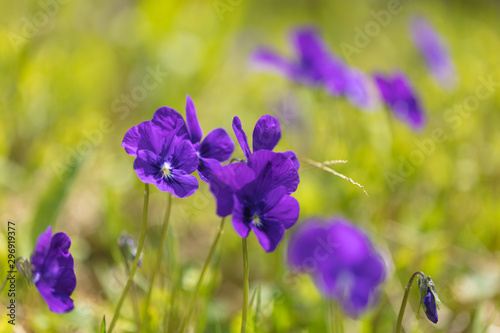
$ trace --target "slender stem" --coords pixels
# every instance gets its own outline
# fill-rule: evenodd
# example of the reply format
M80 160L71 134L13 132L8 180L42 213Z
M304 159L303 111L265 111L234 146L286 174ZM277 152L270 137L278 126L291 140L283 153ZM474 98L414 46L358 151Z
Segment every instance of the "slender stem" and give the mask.
M7 283L7 281L9 277L10 273L7 273L5 278L2 283L0 287L0 292L3 291L3 290ZM29 281L28 282L29 284Z
M144 198L143 215L140 235L139 242L135 258L131 268L127 283L119 301L116 308L111 322L107 333L112 333L118 319L121 307L132 284L133 279L135 274L142 251L147 227L148 208L149 202L149 184L145 184Z
M136 319L137 328L138 330L141 326L140 321L140 317L139 312L135 285L136 284L132 283L130 292L131 294L131 299L134 313L135 321ZM126 257L123 258L125 259L126 273L128 275L130 275L130 265Z
M203 280L204 276L209 265L211 261L216 249L220 238L223 233L225 218L223 217L220 223L218 232L213 242L209 253L206 259L203 267L198 281L193 295L190 302L187 313L183 321L181 326L180 333L184 332L187 326L194 307L195 302L199 293Z
M336 331L334 319L335 315L334 302L336 301L332 300L330 300L328 301L329 307L329 323L330 333L335 333Z
M343 317L343 313L340 306L338 302L335 302L334 305L335 316L338 330L339 333L344 333Z
M177 308L173 306L175 305L180 287L181 282L180 281L180 273L177 268L174 273L172 275L172 280L170 294L171 296L169 302L169 306L170 312L169 310L168 328L167 332L174 332L174 327L178 318Z
M413 281L417 275L421 275L419 276L424 277L426 276L422 273L423 272L417 271L411 277L405 289L405 293L401 305L396 328L396 333L400 333L402 328L402 322L409 294Z
M164 220L161 237L157 252L155 266L150 279L149 288L147 293L145 302L143 310L143 320L145 324L143 328L147 327L149 311L148 310L155 278L157 272L160 266L165 241L168 229L171 212L172 198L172 193L168 193L167 207Z
M242 318L241 327L241 333L246 333L246 327L248 307L249 282L249 272L248 259L247 240L246 238L242 238L243 257L244 273L243 296Z
M330 333L343 333L344 329L343 328L343 319L342 312L340 308L338 303L334 300L333 299L328 301L329 307L329 317Z
M173 264L174 268L172 274L172 280L170 288L170 293L169 308L170 310L168 314L168 328L167 332L174 332L174 328L176 323L179 319L178 310L175 306L180 288L181 283L181 273L179 268L174 265Z
M166 332L176 332L175 327L178 322L178 312L177 307L175 307L181 283L181 268L178 262L176 262L176 254L178 251L178 245L176 239L170 231L170 233L169 252L169 262L168 262L170 269L170 296L168 300L168 326Z

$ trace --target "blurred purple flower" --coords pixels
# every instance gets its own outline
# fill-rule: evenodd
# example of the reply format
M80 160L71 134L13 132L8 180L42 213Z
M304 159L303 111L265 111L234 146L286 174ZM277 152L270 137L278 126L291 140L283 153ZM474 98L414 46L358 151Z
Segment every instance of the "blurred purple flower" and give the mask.
M376 109L379 104L379 100L376 88L372 78L367 75L357 68L349 68L346 72L346 77L344 91L343 93L352 105L366 111L370 111Z
M223 166L214 171L210 189L217 201L217 215L222 216L232 215L232 224L236 231L241 237L246 238L252 229L260 244L266 252L273 252L283 237L285 230L291 228L297 221L300 209L298 201L289 195L297 189L299 181L298 172L291 160L283 154L263 149L248 155L247 163L240 162Z
M391 76L385 76L378 74L374 75L375 81L382 99L385 103L393 112L397 118L406 123L414 130L419 130L423 128L425 124L425 115L415 91L411 86L408 80L403 73L397 72Z
M437 307L435 298L431 291L431 290L428 286L427 291L427 295L423 298L423 302L425 306L425 312L428 319L432 322L436 324L438 321Z
M420 16L416 16L411 20L410 31L411 35L414 42L424 58L432 74L438 83L445 87L452 88L456 83L456 74L454 66L443 41L427 20Z
M253 135L253 151L266 150L272 151L275 147L281 138L281 128L279 119L269 115L263 115L257 122L254 128ZM244 154L246 159L252 154L248 143L246 134L242 128L241 121L236 115L233 120L233 129ZM296 155L293 151L288 151L281 153L292 161L294 166L299 170L300 164Z
M287 59L267 48L262 48L256 51L252 57L252 61L258 66L274 70L293 81L308 85L312 85L323 84L326 71L332 71L337 68L329 60L326 47L315 29L311 27L303 27L292 32L291 38L293 47L297 55L296 59L292 60Z
M311 219L304 221L298 229L292 234L288 246L288 263L292 269L309 273L313 278L318 289L327 297L337 300L346 314L353 318L357 317L375 303L378 297L378 288L385 278L386 268L381 258L374 248L370 240L361 230L345 220L336 218L325 222L317 219Z
M74 271L74 261L72 256L69 251L71 241L67 234L60 232L53 235L50 225L45 232L40 235L36 244L34 252L31 257L33 282L49 307L50 311L57 313L64 313L73 310L74 306L73 301L70 297L76 287L76 277Z
M370 90L371 78L363 74L358 70L347 65L339 58L329 52L328 48L320 37L318 32L315 28L309 27L302 27L293 31L291 36L292 44L298 57L294 60L289 60L267 48L260 48L252 55L251 60L253 64L260 68L273 70L293 81L310 86L323 85L327 92L334 96L345 96L352 105L364 109L371 109L375 105L376 97Z

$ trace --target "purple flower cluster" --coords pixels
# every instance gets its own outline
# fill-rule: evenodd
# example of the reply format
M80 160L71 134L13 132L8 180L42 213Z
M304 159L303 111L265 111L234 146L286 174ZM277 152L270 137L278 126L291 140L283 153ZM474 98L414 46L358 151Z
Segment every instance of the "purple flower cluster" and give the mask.
M400 72L396 72L391 76L386 76L379 74L374 75L375 81L379 90L381 97L384 102L392 111L396 117L410 126L413 130L421 130L425 125L425 113L421 105L418 97L404 74Z
M138 176L143 182L155 184L160 190L170 192L178 197L185 197L194 193L198 187L197 179L190 174L197 169L201 179L208 182L217 202L217 215L222 216L233 215L232 219L234 228L241 237L248 237L250 230L254 231L260 243L266 251L273 251L282 239L285 230L293 226L299 216L299 205L296 199L290 196L297 188L299 182L298 169L300 165L296 155L293 151L278 153L272 152L282 136L279 119L268 115L262 116L258 121L253 132L253 154L250 148L239 118L235 117L233 121L233 128L247 161L222 166L221 162L228 161L234 150L234 144L225 130L220 128L212 130L202 142L203 133L197 119L194 103L188 95L186 107L187 126L180 114L171 108L163 107L156 111L151 121L146 121L128 130L123 140L122 145L128 154L135 157L134 168Z
M378 296L378 288L385 278L386 270L384 263L380 256L375 250L369 238L359 229L344 219L337 218L326 221L311 219L304 221L301 225L292 235L289 242L287 256L290 267L294 270L310 273L318 289L327 297L337 300L345 313L352 317L356 318L375 302Z
M73 301L70 297L76 287L76 277L74 271L74 261L72 256L69 251L71 241L67 234L60 232L53 235L50 225L45 232L40 235L36 244L34 252L31 257L33 282L49 307L50 311L57 313L64 313L70 311L74 308Z
M253 153L251 152L246 135L242 128L239 118L235 117L233 121L233 128L247 160L223 166L214 171L210 184L210 189L217 201L217 214L222 217L232 214L232 223L235 230L241 237L246 238L252 230L264 250L268 252L274 251L284 236L285 230L291 228L297 221L300 209L298 201L290 195L297 189L299 182L298 170L299 165L295 153L291 152L278 153L272 152L281 137L281 130L278 118L263 115L259 120L253 132Z
M451 88L456 84L456 75L454 66L444 43L438 34L429 23L423 17L417 16L412 19L410 27L410 32L413 40L418 49L425 60L427 65L435 79L439 83L444 87Z
M252 62L259 67L275 71L295 82L306 85L313 86L321 85L325 88L327 92L334 96L344 96L355 106L364 109L372 109L376 104L376 97L371 79L360 70L349 66L336 56L331 53L328 48L320 37L316 29L309 27L302 27L292 32L291 39L293 47L297 55L296 59L291 60L287 59L267 48L261 48L252 55Z
M192 195L198 188L198 180L190 174L197 170L202 180L208 182L214 170L220 167L222 162L227 161L234 150L234 144L225 130L221 128L213 130L202 140L203 133L198 121L194 104L189 96L187 96L186 107L186 114L187 126L181 115L173 109L168 107L160 107L154 114L152 120L143 122L127 131L123 140L122 145L128 154L135 157L134 168L139 178L142 182L154 184L162 191L167 191L180 198Z

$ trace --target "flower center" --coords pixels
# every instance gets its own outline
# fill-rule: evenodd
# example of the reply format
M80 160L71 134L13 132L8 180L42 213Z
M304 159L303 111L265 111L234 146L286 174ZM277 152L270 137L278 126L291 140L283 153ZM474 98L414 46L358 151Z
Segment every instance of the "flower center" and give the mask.
M263 224L258 214L256 213L255 212L252 218L254 222L254 225L258 228L260 228L262 225Z
M172 175L171 171L171 167L170 163L166 162L162 165L161 169L163 173L165 178L170 178Z

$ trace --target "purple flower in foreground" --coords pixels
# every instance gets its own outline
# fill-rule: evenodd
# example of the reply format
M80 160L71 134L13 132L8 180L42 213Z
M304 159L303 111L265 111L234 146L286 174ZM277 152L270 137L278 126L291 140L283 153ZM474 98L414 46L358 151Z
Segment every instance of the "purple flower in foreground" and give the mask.
M436 324L438 321L437 307L435 298L431 291L431 290L428 286L427 291L427 295L423 298L423 302L425 306L425 312L428 319L432 322Z
M297 189L299 181L298 171L289 158L282 154L263 149L249 155L247 163L240 162L226 165L214 171L212 180L209 187L216 199L218 216L226 216L232 213L232 224L238 234L244 238L248 237L250 230L254 232L260 244L266 252L273 252L283 238L285 230L291 228L297 221L300 209L298 201L289 195Z
M272 151L275 147L281 138L281 129L279 119L269 115L263 115L258 121L255 126L253 133L253 148L254 152L261 150L267 150ZM245 156L248 160L252 153L249 146L246 134L242 128L241 121L236 115L233 120L233 129ZM300 163L297 158L296 154L292 151L285 151L287 152L280 153L291 160L297 169L300 167Z
M171 137L172 132L181 140L174 140L174 144L185 144L182 140L186 140L191 143L197 157L195 170L191 170L191 165L195 162L190 150L183 158L189 166L185 171L189 174L197 169L202 180L208 182L211 174L214 169L220 167L220 163L228 160L234 150L234 144L225 130L221 128L213 129L202 142L203 133L198 121L194 104L188 94L186 102L186 118L187 124L179 113L173 109L168 107L159 108L155 113L151 121L147 121L131 128L125 135L122 144L128 154L137 158L137 150L143 149L158 153L158 144ZM171 192L176 196L181 197L191 195L194 191L190 193L193 183L192 178L190 178L189 190L181 191L187 193L181 193L177 191ZM156 142L152 141L154 135ZM185 177L184 181L189 180Z
M351 68L340 59L331 53L320 37L316 29L309 27L303 27L294 31L291 36L292 44L297 54L297 59L293 60L289 60L267 48L260 48L253 54L251 59L254 64L260 68L273 70L283 75L291 80L302 84L314 86L319 85L323 85L327 92L334 96L345 96L354 106L366 109L370 109L374 107L376 99L376 95L372 93L371 84L371 79L355 68Z
M49 307L50 311L57 313L64 313L70 311L74 308L73 301L70 297L76 286L76 277L74 271L74 261L72 256L69 251L71 241L67 234L60 232L53 235L50 225L45 232L40 235L36 244L34 252L31 257L32 271L33 281L41 295Z
M164 127L156 125L154 121L156 116L167 109L165 107L158 110L155 114L152 121L146 121L130 129L126 134L122 144L130 155L136 156L134 163L134 168L140 180L144 182L156 185L159 190L163 191L167 191L180 198L192 195L198 188L198 182L195 176L189 175L197 169L199 162L197 154L191 143L186 139L182 131L186 129L184 125L168 130ZM137 140L132 140L137 132L139 136Z
M317 219L311 219L303 222L299 228L292 234L288 246L288 263L292 269L305 272L311 274L319 290L327 297L337 300L345 313L354 318L358 316L374 304L378 296L378 289L385 277L386 270L383 261L373 247L368 237L358 228L343 219L333 219L325 222Z
M406 123L415 130L419 130L423 128L425 124L425 116L424 111L414 90L411 86L408 80L403 73L397 72L392 76L383 76L378 74L374 75L376 83L382 99L385 103L393 112L397 118Z
M448 52L444 43L438 34L426 20L423 17L417 16L411 20L410 32L414 42L424 58L432 74L438 83L445 87L453 87L456 82L456 75L453 63L449 56Z

